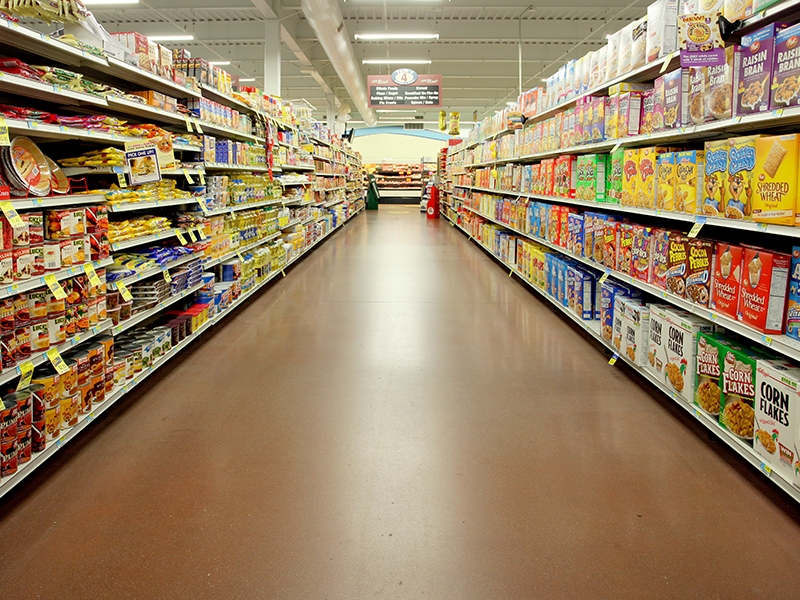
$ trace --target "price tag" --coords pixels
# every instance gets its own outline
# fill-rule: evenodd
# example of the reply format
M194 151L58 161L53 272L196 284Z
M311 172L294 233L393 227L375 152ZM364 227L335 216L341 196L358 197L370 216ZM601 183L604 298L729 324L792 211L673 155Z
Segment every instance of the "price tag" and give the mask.
M117 172L118 182L120 188L127 188L127 182L124 173L120 172Z
M183 168L182 171L187 180L189 184L194 184L194 180L192 176L187 168Z
M66 298L66 294L65 292L57 280L54 274L49 274L44 277L45 282L55 297L56 299L60 300Z
M240 261L242 262L246 261L245 260L240 251L237 251L237 255Z
M204 132L198 119L196 122L195 120L195 125L197 132L197 133L201 134L205 133Z
M282 268L281 273L284 278L286 277L285 271Z
M773 340L771 337L767 336L762 336L762 343L767 344L765 345L771 346L773 342Z
M92 263L87 263L83 265L83 269L87 276L91 284L95 287L100 286L101 282L96 272Z
M608 278L609 276L609 272L608 274L607 272L603 274L599 280L598 284L602 285Z
M619 359L619 355L616 353L615 352L608 362L609 365L614 366L618 359Z
M197 238L193 230L191 229L190 228L187 232L192 243L197 242Z
M760 230L766 231L768 228L768 224L766 223L758 223L756 227Z
M202 185L206 185L205 175L205 171L201 169L200 171L199 169L199 177L201 184Z
M6 218L9 222L12 228L16 228L23 227L24 223L13 206L10 201L0 202L0 207Z
M509 273L509 277L512 277L514 273L514 271L512 268Z
M10 141L8 127L6 122L4 118L0 117L0 146L10 146Z
M171 283L172 282L172 278L170 274L168 268L167 270L166 268L162 270L163 277L164 279L167 283Z
M675 55L675 53L672 53L664 62L660 70L660 73L664 73L667 70Z
M622 145L622 141L620 141L612 148L611 153L612 153L616 152L621 146Z
M197 231L198 236L201 241L207 239L207 236L204 231L203 228L198 228Z
M191 119L187 118L186 117L185 124L186 122L186 127L188 132L192 133L194 132Z
M739 116L735 118L734 121L735 124L739 124L741 122L742 118L742 116Z
M691 230L687 234L689 238L695 238L699 233L702 228L703 224L703 223L698 222L693 225L693 226Z
M127 302L133 299L132 295L123 282L117 282L117 290L121 295L123 299Z
M761 470L768 476L770 476L772 472L772 470L770 466L763 462L761 462L760 465Z
M701 418L701 414L700 413L697 409L693 409L694 414L698 419Z
M55 347L48 350L46 354L48 358L52 364L59 374L63 374L69 371L69 367L65 363L58 350L59 349Z
M56 441L56 447L58 448L65 444L66 440L65 436L62 436L61 438Z
M184 237L181 231L176 231L176 235L180 243L184 246L187 244L187 240Z
M32 362L25 362L17 366L21 376L19 382L15 391L19 391L29 387L31 381L34 368Z
M779 117L783 115L784 110L785 109L781 108L774 111L773 110L773 114L777 117Z

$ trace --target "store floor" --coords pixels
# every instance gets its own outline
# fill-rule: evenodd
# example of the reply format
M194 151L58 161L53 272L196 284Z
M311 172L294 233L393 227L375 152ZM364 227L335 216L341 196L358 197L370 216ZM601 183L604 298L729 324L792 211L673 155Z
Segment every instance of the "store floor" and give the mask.
M414 207L386 207L356 218L177 363L164 368L0 502L0 589L7 598L121 598L317 600L434 600L798 598L800 588L800 511L722 445L709 440L672 401L650 395L554 312L446 222L430 222Z

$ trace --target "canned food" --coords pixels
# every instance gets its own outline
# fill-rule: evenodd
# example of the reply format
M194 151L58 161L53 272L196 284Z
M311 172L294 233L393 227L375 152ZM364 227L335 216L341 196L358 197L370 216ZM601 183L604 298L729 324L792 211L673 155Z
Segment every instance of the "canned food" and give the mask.
M85 241L83 236L72 239L72 265L80 265L87 261L87 255L85 249Z
M36 367L32 375L32 384L40 384L42 387L38 393L45 406L51 406L55 400L61 399L61 388L60 377L57 371L49 364L45 364ZM36 396L36 391L33 395Z
M106 395L110 394L113 390L114 386L114 368L112 364L110 367L106 367L105 374L105 393Z
M76 388L76 393L70 396L66 396L61 399L61 414L62 430L67 430L77 425L80 410L81 398Z
M102 297L106 295L107 291L106 272L106 267L96 269L96 273L100 282L98 296Z
M66 337L72 337L78 332L78 309L77 305L71 305L67 304L65 312L65 331Z
M96 376L104 373L105 361L105 345L95 342L91 342L83 347L88 351L89 359L89 368L90 376Z
M4 442L17 439L17 434L18 405L16 401L7 397L2 399L2 405L0 405L0 441Z
M46 449L46 420L42 419L41 421L34 421L31 430L31 444L33 453L37 453Z
M48 306L47 302L48 298L48 292L46 288L40 288L35 290L28 292L28 309L29 315L32 320L37 320L46 318L48 313Z
M100 375L94 376L91 377L90 383L95 403L99 404L105 401L105 373L101 373Z
M45 438L47 442L56 440L61 434L61 404L59 398L59 402L49 406L46 410L45 429Z
M87 331L90 327L88 303L82 302L76 305L77 327L79 331Z
M61 393L62 397L72 396L77 392L78 380L78 368L77 361L71 358L63 358L64 361L69 370L68 370L60 375L61 385Z
M32 270L31 272L33 277L39 277L43 276L46 270L44 256L44 248L43 244L30 245L30 252L32 259Z
M110 335L104 334L95 338L96 343L101 344L104 350L103 355L103 363L105 367L107 367L113 364L114 354L114 337Z
M98 324L98 314L97 310L99 301L96 297L89 300L87 307L88 310L87 315L89 329L90 328Z
M17 328L15 332L15 343L14 356L17 363L22 362L29 359L31 355L31 325L25 325Z
M13 230L9 222L4 215L0 215L0 249L7 250L12 250Z
M30 212L22 215L23 220L28 222L30 243L32 245L44 243L44 217L42 212Z
M28 293L22 293L13 297L15 316L15 326L24 325L30 323L30 313L28 303Z
M59 250L61 267L65 268L73 266L73 257L74 249L73 240L69 239L63 239L59 241Z
M0 331L4 332L13 331L16 326L14 300L10 297L6 298L0 299Z
M48 316L65 313L64 312L66 309L66 304L65 299L57 299L53 293L48 290L44 293L46 293L47 310Z
M49 328L47 319L33 322L30 326L30 344L31 354L48 350L50 346L49 339Z
M3 399L4 405L15 401L17 408L17 421L18 427L27 428L31 426L32 422L32 393L28 390L21 391L8 394Z
M7 477L16 473L18 467L17 456L17 440L15 437L13 441L4 441L0 442L0 477Z
M15 367L16 365L16 338L15 331L10 332L4 332L0 333L0 352L3 370Z
M61 249L59 241L52 241L43 243L44 263L45 271L57 271L61 269Z
M49 341L51 347L62 343L66 341L65 320L65 312L60 314L54 314L48 318Z
M74 235L72 223L73 217L71 210L49 210L45 212L45 234L47 239L54 240L61 240Z
M87 380L85 384L79 386L78 390L81 400L80 414L87 414L91 412L93 403L92 387L90 381Z
M119 385L124 382L133 378L135 374L134 365L134 357L133 352L125 348L120 347L115 353L115 385Z
M32 434L31 427L27 426L24 431L19 431L17 441L17 458L19 466L25 464L30 460L32 451Z
M14 279L13 259L12 250L10 249L0 250L0 283L3 284L13 283Z
M36 383L31 383L24 391L31 392L32 418L32 423L44 420L45 416L45 402L42 393L45 388L42 384Z
M77 367L77 378L78 386L86 385L89 379L89 352L84 348L78 348L62 355L65 359L68 358L76 361Z
M30 243L30 234L29 221L26 217L26 215L20 215L22 223L22 225L12 228L12 246L15 247L28 246Z
M28 246L16 248L12 249L13 269L15 280L28 280L31 276L33 268L33 258L30 253L30 250Z

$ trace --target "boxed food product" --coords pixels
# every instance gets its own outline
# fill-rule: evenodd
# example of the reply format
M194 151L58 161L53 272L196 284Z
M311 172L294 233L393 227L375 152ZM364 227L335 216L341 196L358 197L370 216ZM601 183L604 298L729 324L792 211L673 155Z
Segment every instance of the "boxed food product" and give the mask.
M720 405L719 424L745 442L752 443L754 428L754 405L756 390L756 367L759 357L750 350L731 346L724 349L721 366L722 374L722 391L720 399Z
M659 381L662 380L663 373L667 363L666 344L666 334L668 333L667 312L669 307L665 305L655 304L649 304L650 318L648 332L648 353L645 368L656 376Z
M607 99L605 114L605 128L606 138L610 140L618 137L619 105L619 95L610 95Z
M770 94L770 109L773 110L799 104L798 93L800 89L800 47L798 43L800 39L800 23L777 32L775 39L775 47Z
M705 82L706 76L706 67L695 67L689 69L689 116L692 123L697 124L702 124L706 122L705 100L706 94Z
M585 156L585 199L591 201L602 202L606 202L606 187L605 189L607 161L609 156L605 154L594 154Z
M789 26L784 23L775 23L762 28L750 34L742 36L741 43L741 58L738 73L737 98L737 115L759 112L768 110L770 105L770 83L772 79L773 55L776 34Z
M617 228L617 270L631 276L631 270L633 250L634 225L627 223L620 223Z
M605 140L605 108L607 98L601 97L592 98L591 142L600 142Z
M788 364L767 360L758 360L756 370L756 392L754 410L755 414L754 449L766 464L790 481L795 477L794 467L798 459L797 447L800 442L800 428L797 423L800 418L800 397L797 392L800 381L800 369Z
M675 210L675 182L676 160L676 153L670 152L666 152L658 155L657 160L657 184L655 208L670 211Z
M639 129L641 122L641 113L642 91L631 91L623 93L619 96L617 132L617 138L639 135Z
M568 223L569 237L567 247L568 250L579 255L582 253L584 240L584 216L585 215L573 212L568 214Z
M618 263L618 227L619 223L609 219L604 221L604 231L603 238L604 248L603 253L605 266L610 269L616 270Z
M650 309L638 302L631 301L625 303L623 317L623 337L624 351L629 360L639 366L644 366L647 362L647 356L649 335Z
M742 265L742 277L737 315L739 321L763 333L781 333L783 329L784 311L788 286L789 269L791 264L791 255L745 246Z
M716 243L715 253L713 285L710 307L714 310L735 319L737 315L737 308L741 278L743 248L726 243Z
M666 384L687 402L691 403L694 399L694 391L696 367L697 338L700 333L709 333L713 332L713 326L705 321L680 310L670 308L666 310L667 316L666 323L667 329L664 337L665 355L664 379Z
M596 280L591 274L579 268L575 268L573 281L574 289L574 310L576 314L584 320L594 320L594 309L595 291L594 287Z
M653 116L655 101L655 90L651 89L646 91L641 92L641 108L639 132L642 135L653 133Z
M756 135L733 138L728 139L728 170L726 179L727 183L727 197L724 204L725 208L723 216L734 219L752 219L752 206L751 201L753 189L753 178L756 160L756 141L760 136Z
M747 183L752 186L752 217L754 221L792 226L800 223L796 215L798 178L797 174L800 144L800 134L789 134L778 136L762 137L755 140L755 169L752 180Z
M631 70L632 42L632 35L635 22L632 22L623 28L620 32L618 67L618 77L627 73Z
M668 230L658 229L651 230L651 253L652 257L651 276L649 282L662 289L666 289L666 282L669 265L669 239L671 234Z
M614 305L612 325L612 347L618 352L623 352L623 340L624 318L627 302L631 302L631 300L617 293L614 300Z
M623 174L624 156L625 150L618 149L611 152L609 156L608 181L607 192L606 197L608 202L618 204L622 201L623 185L624 178Z
M724 0L723 9L723 16L731 22L741 19L745 19L753 14L753 0Z
M734 94L735 75L738 71L738 60L740 60L740 52L736 46L730 46L725 49L725 60L722 64L705 67L705 120L709 121L714 120L728 119L732 117L732 109Z
M633 225L632 258L631 270L630 274L636 279L643 282L650 282L652 274L652 243L651 228L640 225Z
M720 411L722 380L722 360L727 349L734 345L731 341L718 334L706 333L699 333L697 343L696 372L694 404L706 413L718 419Z
M652 131L655 132L661 131L664 127L664 101L665 81L663 76L659 76L654 82L653 93L653 104L652 127Z
M668 74L664 75L664 124L666 129L675 128L679 128L685 125L689 124L688 98L689 86L689 74L688 69L678 69Z
M705 152L692 150L675 153L675 189L674 210L680 212L693 213L697 212L698 199L702 200L705 166Z
M728 152L729 146L727 140L705 142L705 169L702 207L698 207L698 213L710 216L719 216L725 204L726 189L728 166Z
M655 203L656 179L656 167L657 157L659 153L667 151L669 149L657 147L648 147L639 149L639 166L638 168L639 178L636 184L636 206L644 208L653 208Z
M609 81L616 78L618 76L619 58L619 46L621 35L621 31L617 31L608 37L606 70L606 80Z
M789 275L789 290L787 299L786 322L786 335L795 339L800 339L800 247L794 246L792 250L792 258Z
M171 50L161 45L157 44L158 54L158 74L162 77L172 80L173 63Z
M647 14L634 22L633 29L631 34L632 38L631 57L631 69L637 69L645 65L647 61L647 47L648 19Z
M725 47L717 24L717 13L703 11L682 14L678 16L678 48L691 52L700 52Z
M639 178L639 149L625 148L623 158L623 178L622 185L621 204L627 206L635 206L637 197L637 186Z
M687 267L689 244L689 238L683 235L675 234L669 236L667 255L667 271L665 279L666 290L682 298L685 296Z
M686 283L686 298L699 305L708 307L711 295L712 278L714 271L714 246L712 242L706 240L693 239L689 241L687 264Z
M677 47L677 22L678 4L677 0L658 0L647 7L647 34L646 57L647 62L652 62L675 51Z

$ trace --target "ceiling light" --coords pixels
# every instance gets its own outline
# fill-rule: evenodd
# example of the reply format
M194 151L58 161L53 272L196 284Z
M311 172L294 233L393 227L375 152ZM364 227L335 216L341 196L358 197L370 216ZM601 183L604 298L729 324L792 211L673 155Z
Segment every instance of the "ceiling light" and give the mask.
M152 35L150 36L146 36L148 40L156 42L167 41L189 41L194 40L194 35Z
M99 5L126 4L138 4L140 0L84 0L83 4L87 6L94 5Z
M513 102L510 101L506 102L507 107L508 106L512 106L516 104L516 102Z
M374 34L355 34L354 37L357 40L403 40L426 39L439 39L439 33L376 33Z
M241 78L240 77L239 82L252 82L257 80L254 78Z
M209 61L209 65L216 66L223 66L230 65L232 61Z
M376 112L381 113L396 113L400 112L405 113L415 113L418 111L415 109L395 109L391 110L387 109L379 109L381 110L376 110Z
M399 59L372 59L368 60L362 60L362 64L431 64L432 60L409 59L405 60Z

